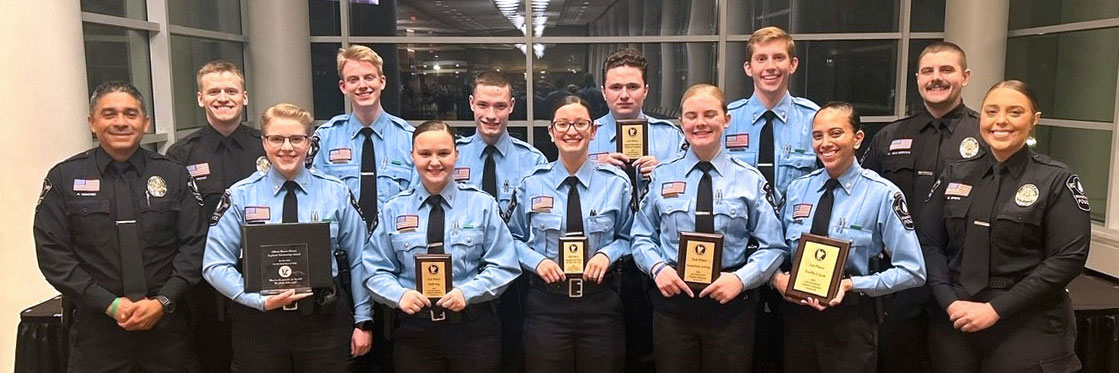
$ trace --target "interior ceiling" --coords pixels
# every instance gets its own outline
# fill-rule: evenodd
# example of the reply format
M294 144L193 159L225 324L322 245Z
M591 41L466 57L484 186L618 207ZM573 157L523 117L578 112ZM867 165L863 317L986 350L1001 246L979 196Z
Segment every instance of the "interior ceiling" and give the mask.
M520 0L514 14L504 13L498 8L497 0L397 0L398 28L412 31L416 34L447 35L489 35L498 34L507 35L518 32L513 18L524 15L525 0ZM546 17L545 27L566 26L583 26L592 22L618 0L528 0L538 9L544 8L543 12L534 12L534 17Z

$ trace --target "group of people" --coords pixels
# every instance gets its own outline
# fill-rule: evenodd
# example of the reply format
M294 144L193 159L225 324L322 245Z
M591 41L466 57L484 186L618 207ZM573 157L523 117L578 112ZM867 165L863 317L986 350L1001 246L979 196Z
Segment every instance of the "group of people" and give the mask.
M477 74L469 101L477 125L473 136L458 138L448 124L433 119L415 127L381 109L380 95L386 84L381 58L368 47L350 46L337 53L338 84L353 108L314 129L307 110L284 102L264 110L258 131L240 123L248 98L242 73L230 62L212 61L197 72L198 100L209 125L180 139L163 156L138 146L151 121L139 91L125 82L108 82L94 89L88 122L100 145L57 164L46 176L33 224L39 264L45 278L73 304L69 364L76 371L162 371L343 372L356 369L409 372L493 372L748 371L767 360L789 371L894 372L932 370L944 372L1076 371L1075 326L1066 286L1084 266L1090 241L1089 206L1078 177L1062 164L1029 149L1025 142L1041 117L1036 98L1024 82L1004 81L990 88L978 113L962 104L961 91L971 77L964 52L955 44L937 41L921 53L916 77L924 108L866 138L855 106L844 102L815 103L788 93L788 82L799 66L792 37L777 27L765 27L750 36L744 69L755 85L751 97L728 103L719 87L702 83L682 94L679 124L646 116L642 109L649 88L644 57L635 49L621 49L603 62L601 91L610 113L595 119L587 101L574 95L556 102L547 130L559 153L554 163L505 128L515 104L510 83L498 71ZM268 296L246 290L242 265L243 225L329 222L334 285L309 292L286 291ZM805 233L851 243L837 292L832 300L788 295L791 261ZM696 287L677 274L681 236L689 233L722 235L721 269L708 285ZM420 292L416 256L447 254L452 288L439 298ZM635 159L617 151L617 122L644 118L649 138L645 154ZM585 266L572 272L560 241L574 237L584 240Z

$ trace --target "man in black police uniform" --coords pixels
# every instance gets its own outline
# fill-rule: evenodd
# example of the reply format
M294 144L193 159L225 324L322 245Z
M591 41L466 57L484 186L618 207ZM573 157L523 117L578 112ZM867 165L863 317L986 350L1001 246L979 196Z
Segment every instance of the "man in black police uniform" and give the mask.
M201 67L196 76L198 87L197 102L204 110L208 125L182 138L167 150L166 156L185 166L197 183L204 202L201 212L203 221L211 217L224 191L236 182L268 166L259 130L240 124L248 99L243 74L237 66L227 61L212 61ZM200 363L205 372L229 372L231 359L231 331L229 322L225 317L225 297L215 292L209 284L203 281L189 292L189 316Z
M48 282L76 304L70 335L69 371L195 371L196 367L188 325L183 315L174 310L182 295L201 278L201 260L205 233L199 212L201 201L193 180L182 166L156 153L138 147L140 140L150 125L141 94L130 84L123 82L106 82L95 90L90 102L89 125L101 145L62 161L48 172L35 214L34 229L39 266Z
M924 49L920 55L916 74L918 89L923 101L923 110L886 126L875 135L862 161L864 167L875 171L898 186L905 196L913 216L919 216L928 195L936 179L946 166L960 160L973 158L979 155L985 147L979 134L977 113L963 104L961 93L970 76L964 51L958 45L948 42L935 42ZM895 296L886 299L885 318L879 330L878 370L885 372L919 372L928 370L927 326L929 318L930 294L927 285L898 292Z

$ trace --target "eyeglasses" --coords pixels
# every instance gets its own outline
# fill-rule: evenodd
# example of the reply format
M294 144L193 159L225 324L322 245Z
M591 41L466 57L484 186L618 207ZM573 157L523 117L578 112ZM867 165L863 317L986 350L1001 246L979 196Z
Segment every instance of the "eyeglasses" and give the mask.
M286 140L293 146L298 146L302 145L307 142L309 137L306 135L294 135L290 136L274 135L263 135L264 139L272 146L282 146Z
M552 126L559 132L564 132L568 131L572 126L578 131L585 131L591 126L592 122L584 120L573 122L562 122L558 121L552 122Z

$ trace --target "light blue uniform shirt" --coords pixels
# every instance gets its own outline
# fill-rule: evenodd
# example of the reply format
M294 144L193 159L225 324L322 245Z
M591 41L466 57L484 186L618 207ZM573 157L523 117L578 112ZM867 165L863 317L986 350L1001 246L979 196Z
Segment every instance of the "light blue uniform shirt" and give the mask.
M514 190L524 176L535 167L547 163L546 158L541 152L527 143L512 137L506 131L496 142L494 155L495 171L498 195L494 197L498 200L500 211L505 211L508 207ZM483 152L487 145L482 136L476 133L472 136L458 139L456 145L459 152L455 167L455 181L471 184L482 190L482 178L486 156Z
M812 145L812 120L819 106L807 99L792 96L787 92L772 110L776 115L773 121L775 171L773 181L778 201L782 201L788 185L795 179L817 169L817 161ZM732 121L724 133L724 146L729 152L730 156L758 168L758 154L762 127L765 125L764 113L768 110L757 97L734 101L727 106Z
M672 122L647 116L642 112L638 118L648 120L649 134L649 154L656 158L658 162L663 163L675 158L682 154L682 147L684 143L683 131ZM591 160L595 160L604 153L612 153L617 152L616 126L618 121L609 113L594 121L597 128L595 138L590 142L588 150Z
M926 271L922 254L904 198L899 188L873 171L862 168L857 161L837 179L841 185L834 190L834 199L828 233L830 237L853 242L846 264L845 271L852 276L853 291L865 293L870 296L878 296L922 285L925 281ZM787 199L782 212L789 252L794 255L802 234L810 231L817 204L824 190L824 184L830 177L825 170L821 169L794 180L788 189ZM869 260L884 250L888 254L893 267L877 273L869 273Z
M747 290L768 282L787 250L770 188L758 170L740 161L730 158L724 149L710 161L714 167L710 173L712 181L714 225L715 232L724 234L722 264L724 268L742 267L734 272ZM695 167L699 160L691 149L684 156L660 165L653 171L650 191L643 200L632 227L633 256L639 269L649 274L656 263L664 262L675 267L678 253L679 232L695 231L695 211L698 185L704 172ZM747 244L752 236L759 244L759 249L747 258ZM680 182L684 183L683 192L677 195L665 194L666 191L679 190Z
M354 114L342 114L336 116L316 129L314 134L311 161L311 167L342 180L349 188L356 198L360 199L360 186L362 151L364 137L359 132L363 126ZM377 186L378 201L381 205L390 198L415 183L411 153L412 134L415 129L405 121L386 112L382 112L371 125L373 132L371 136L376 154Z
M566 219L567 198L570 187L564 183L570 175L563 164L558 161L537 168L521 182L516 191L517 202L511 214L509 225L522 267L533 272L545 258L558 262L558 238L567 232ZM616 167L597 164L588 160L581 165L574 175L579 181L578 188L585 235L588 240L588 253L602 252L613 262L630 253L630 230L634 214L630 208L632 192L627 176Z
M441 193L445 217L445 253L452 255L452 287L461 291L468 305L496 299L521 272L513 242L505 222L500 218L497 204L493 198L473 186L449 182ZM431 194L420 184L385 202L379 215L380 222L372 235L364 260L365 271L370 275L366 283L376 300L396 308L405 291L416 289L415 263L414 256L428 253L426 231L431 207L424 202ZM413 229L409 223L414 216L416 224Z
M209 230L203 262L203 277L220 293L241 304L264 312L264 298L258 293L245 293L242 273L237 270L236 266L241 255L241 225L249 222L270 224L281 223L284 200L287 191L283 186L286 179L273 168L263 172L257 172L231 186L219 204L216 214L221 214L220 219ZM298 222L330 222L330 234L332 251L341 249L346 251L350 260L351 293L355 302L354 311L355 322L371 320L371 302L368 292L361 284L364 277L361 255L367 241L367 230L348 188L339 180L316 171L304 169L293 179L299 186L296 192L298 203ZM338 273L337 261L331 255L332 275L337 279ZM250 207L257 208L253 216L247 216L245 210Z

